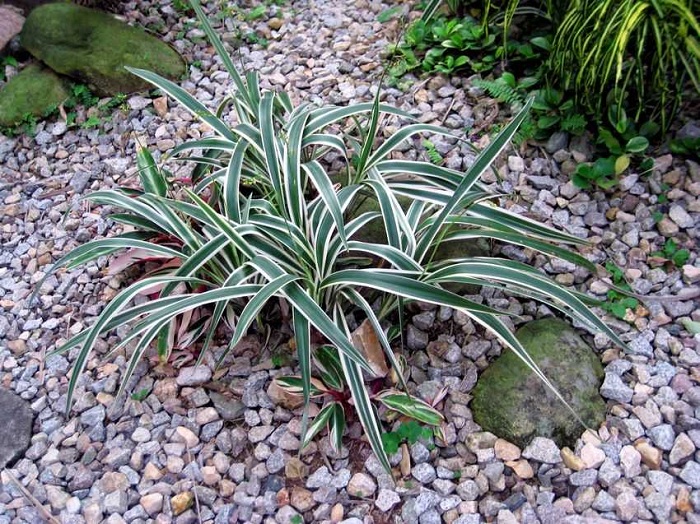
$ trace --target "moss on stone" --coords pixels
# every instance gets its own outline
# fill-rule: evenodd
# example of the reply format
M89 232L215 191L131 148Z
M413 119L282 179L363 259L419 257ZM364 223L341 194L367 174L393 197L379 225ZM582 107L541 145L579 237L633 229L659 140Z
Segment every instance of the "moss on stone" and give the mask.
M478 240L443 242L436 251L434 259L440 261L455 258L477 256L486 256L488 253L488 243ZM356 233L353 239L364 242L379 243L383 244L387 242L386 232L381 218L377 218L371 221ZM376 198L368 197L352 213L351 219L357 217L366 212L380 212L380 207ZM398 196L397 199L403 210L407 211L412 201L410 198L403 196Z
M484 429L521 446L525 446L536 436L553 438L560 446L572 445L585 429L570 412L526 365L511 350L507 350L490 365L481 376L473 392L474 396L470 406L476 422ZM566 322L558 319L544 319L528 323L517 331L516 336L540 368L589 427L597 428L605 416L605 403L598 391L604 374L601 363L593 351Z
M51 71L37 64L31 64L13 77L0 92L0 127L12 127L23 122L29 117L41 117L54 110L57 106L68 98L69 94L64 80Z
M142 68L172 79L180 78L186 71L185 63L178 53L167 44L148 34L142 29L125 24L109 14L70 3L53 3L40 6L33 10L27 19L21 34L21 44L35 56L43 61L55 71L66 75L86 84L100 95L112 95L148 89L150 84L128 72L124 66Z
M487 256L489 252L488 243L483 239L475 239L473 240L463 240L444 242L439 246L433 257L433 261L441 261L458 258L481 256ZM387 240L384 224L381 218L376 218L367 224L354 235L352 239L363 242L385 244ZM352 213L351 219L357 217L366 212L380 212L380 207L376 198L368 197ZM463 284L448 284L443 286L452 292L460 294L476 294L480 291L478 286ZM397 200L405 212L410 207L411 199L404 196L398 196Z

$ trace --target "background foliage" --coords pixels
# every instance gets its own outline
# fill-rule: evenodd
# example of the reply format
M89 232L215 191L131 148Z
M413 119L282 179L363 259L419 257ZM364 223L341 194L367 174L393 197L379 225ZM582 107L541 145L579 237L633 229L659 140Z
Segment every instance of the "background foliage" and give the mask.
M499 68L521 76L533 76L546 82L546 87L563 92L574 100L580 111L590 115L598 122L606 121L608 109L625 110L633 122L639 125L647 120L657 120L664 132L687 94L697 96L700 91L700 26L697 17L700 12L700 0L548 0L544 1L510 0L499 2L483 0L432 0L426 5L424 16L407 30L406 46L421 53L421 46L431 46L422 62L423 68L440 70L440 63L435 64L430 55L438 49L443 61L472 72L480 72ZM451 34L456 26L461 26L459 32L477 25L480 29L478 36L481 47L455 45ZM503 42L494 50L484 44L497 45L491 37L501 34ZM420 34L431 35L416 43L413 28L421 28ZM543 56L529 56L528 45ZM529 68L522 65L523 59L533 65ZM445 26L453 29L445 35ZM440 9L446 6L448 14Z

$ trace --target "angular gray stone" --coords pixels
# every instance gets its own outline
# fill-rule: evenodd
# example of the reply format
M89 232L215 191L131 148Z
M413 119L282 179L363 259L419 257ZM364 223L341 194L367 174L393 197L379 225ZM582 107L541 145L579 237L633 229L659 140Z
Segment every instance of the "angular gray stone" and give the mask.
M594 485L597 479L598 475L597 471L594 469L585 469L587 470L580 471L573 473L570 477L570 481L573 486L590 486Z
M113 513L123 514L128 508L128 501L126 493L120 490L119 491L115 491L108 494L103 498L104 511L109 514L115 514Z
M474 397L470 405L475 421L484 429L522 447L526 446L536 436L552 438L561 446L572 446L585 429L540 379L511 351L506 351L482 373L473 392ZM526 350L571 406L590 427L597 427L605 417L605 404L598 391L603 375L603 369L597 356L567 323L561 320L551 318L531 322L520 328L516 335Z
M673 477L669 474L663 471L651 470L647 472L647 477L652 486L661 494L665 496L670 495L673 485Z
M671 425L669 424L663 424L652 428L647 432L656 446L666 451L672 450L675 438L675 434Z
M688 121L677 133L676 138L681 139L691 139L700 138L700 122L696 121Z
M537 189L546 189L551 190L559 184L556 180L551 177L547 176L529 176L528 179L531 184Z
M331 486L333 478L331 474L326 466L322 466L322 467L315 471L312 475L307 478L306 487L311 489L318 488L322 486Z
M12 392L4 389L0 389L0 425L0 470L10 465L21 456L29 446L32 433L33 413L28 403Z
M637 515L640 506L639 502L631 491L626 490L616 497L615 508L616 514L620 520L627 522L632 521Z
M700 464L693 461L689 461L680 473L679 476L681 479L692 487L696 489L700 489Z
M434 481L437 477L436 472L434 467L428 463L422 463L413 467L411 473L414 478L423 484L428 484Z
M400 498L398 494L394 491L387 489L381 489L378 494L375 503L376 507L382 511L387 512L400 502Z
M689 215L685 209L678 205L672 205L669 211L669 216L679 227L684 228L692 228L695 224L695 220Z
M556 464L561 461L561 454L559 449L554 441L550 439L542 437L535 437L531 443L523 451L522 456L527 459L532 459L543 463Z
M648 495L644 500L646 507L654 513L658 522L668 522L671 511L673 506L673 502L671 498L660 493L656 492Z
M422 491L416 498L414 502L414 507L416 514L420 516L426 511L437 506L442 497L435 492L427 489Z
M592 506L594 510L605 512L609 512L614 511L615 507L615 499L609 494L604 489L598 492Z
M234 421L240 419L246 409L245 405L236 399L231 399L217 392L210 392L209 395L219 415L223 419L227 421Z
M600 392L603 397L623 403L628 403L631 401L633 394L633 390L623 383L622 379L618 375L610 373L606 373L604 382L600 389Z
M429 337L428 334L416 328L413 324L409 324L407 330L407 334L406 339L407 343L407 347L412 350L421 350L426 348L429 341Z
M562 149L566 148L568 141L568 134L561 131L559 131L552 134L548 140L545 147L548 153L552 154Z
M463 500L468 501L473 501L477 500L480 495L479 487L475 481L471 480L467 480L457 485L457 493Z
M200 366L185 367L181 369L176 381L179 386L193 386L200 385L212 379L212 370L207 366L202 365Z

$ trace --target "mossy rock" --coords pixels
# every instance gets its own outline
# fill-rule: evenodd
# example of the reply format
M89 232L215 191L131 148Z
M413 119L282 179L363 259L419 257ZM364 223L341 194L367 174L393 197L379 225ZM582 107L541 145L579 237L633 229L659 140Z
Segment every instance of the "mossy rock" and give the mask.
M489 251L487 242L479 239L467 241L454 241L444 242L440 245L435 254L434 260L439 261L455 258L479 256L487 256ZM376 218L368 223L353 236L353 239L364 242L384 244L387 242L386 232L381 218ZM376 198L368 197L351 214L350 219L355 218L366 212L380 212L380 207ZM411 203L411 199L404 196L398 196L397 200L404 211L407 211Z
M442 261L459 258L482 256L487 256L489 252L488 242L484 239L475 239L473 240L459 240L444 242L439 246L433 257L433 261ZM387 239L384 224L381 218L376 218L368 223L353 236L353 240L370 243L387 244ZM380 207L376 198L368 197L358 208L351 213L350 219L355 218L366 212L380 212ZM450 291L460 294L477 294L479 290L478 286L464 284L448 283L443 286ZM403 196L397 196L398 201L404 211L408 209L411 203L411 199Z
M28 116L41 117L54 110L70 96L65 81L52 71L37 64L31 64L13 77L0 92L0 127L12 127L25 121Z
M474 397L470 405L475 420L482 428L522 447L527 446L535 436L552 438L560 446L572 446L585 429L572 414L541 381L511 350L507 350L486 369L479 379L473 393ZM530 322L517 331L516 336L533 359L587 425L596 429L605 418L606 406L598 391L604 375L601 363L593 351L565 321L551 318Z
M128 72L124 66L129 66L149 70L171 79L180 78L186 71L186 66L181 56L170 46L147 33L142 29L125 24L109 14L70 3L53 3L36 7L27 18L20 37L22 46L57 72L66 75L86 84L99 95L112 96L121 93L129 93L148 89L151 85Z

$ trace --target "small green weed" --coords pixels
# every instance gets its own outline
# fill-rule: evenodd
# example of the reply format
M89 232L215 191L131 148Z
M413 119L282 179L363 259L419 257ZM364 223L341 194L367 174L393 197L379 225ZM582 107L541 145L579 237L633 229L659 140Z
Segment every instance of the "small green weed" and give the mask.
M607 300L603 303L602 308L620 319L625 319L627 313L627 309L633 309L637 307L639 303L637 299L613 289L610 289L607 293ZM624 274L621 268L610 261L606 263L605 268L610 274L614 285L621 290L632 292L631 288L624 278Z
M102 122L102 120L99 116L93 115L94 116L90 116L79 126L83 129L90 129L95 128L100 126Z
M504 72L498 79L475 79L472 84L481 88L492 97L511 106L515 111L523 106L529 96L534 96L531 114L519 131L514 140L517 145L531 138L543 140L549 137L553 132L561 130L576 135L581 135L584 131L587 123L584 116L576 112L573 100L564 98L564 93L551 88L533 89L540 82L536 76L529 76L518 79L511 72Z
M192 10L189 4L186 0L173 0L173 8L174 8L176 12L185 14L191 12Z
M30 136L34 136L36 133L36 126L39 120L33 115L29 114L25 114L21 122L13 129L3 130L3 132L11 136L15 135L24 134Z
M131 396L132 400L140 402L146 399L149 395L151 391L149 388L144 388L134 392Z
M288 365L292 362L290 356L286 353L280 351L276 353L271 356L271 362L275 368L280 368Z
M396 431L387 432L382 434L382 441L384 449L387 454L393 454L397 452L401 443L405 441L410 445L415 444L420 439L428 440L433 434L430 428L422 426L415 420L411 420L406 422L402 422L399 426Z
M10 56L6 56L0 59L0 81L5 81L5 66L9 65L16 68L18 67L18 62L14 57Z
M440 72L448 75L462 68L474 72L484 72L492 70L498 61L497 55L496 32L490 32L480 23L469 16L460 20L441 17L428 21L418 20L410 25L406 32L404 41L390 49L397 61L388 69L391 76L397 78L410 71L421 69L425 72Z
M245 13L244 17L246 21L252 21L260 19L264 17L267 13L267 6L262 4Z
M641 158L638 164L638 171L642 174L648 173L653 167L653 159L644 156L650 145L649 138L659 132L659 125L650 121L641 126L638 131L632 120L628 119L624 109L611 105L608 114L609 126L599 126L598 131L597 144L608 151L609 156L598 158L595 162L579 164L573 176L572 181L576 186L586 189L596 186L602 189L608 189L617 184L618 177L625 173L630 166L633 160Z
M668 238L661 250L651 253L652 256L662 258L668 260L676 267L681 267L689 261L690 254L689 250L680 248L677 242L673 238Z
M383 24L388 22L391 20L397 18L401 14L402 10L402 6L396 6L383 10L377 17L377 21Z

